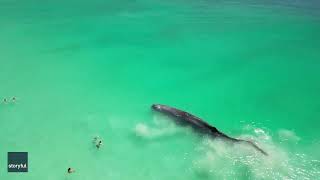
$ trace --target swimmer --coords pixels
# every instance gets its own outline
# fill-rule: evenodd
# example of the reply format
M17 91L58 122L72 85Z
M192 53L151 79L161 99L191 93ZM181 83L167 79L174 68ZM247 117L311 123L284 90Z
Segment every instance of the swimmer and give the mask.
M92 141L94 144L97 144L97 141L101 138L99 136L95 136Z
M68 173L74 173L76 171L74 169L70 168L68 168Z
M16 97L12 97L12 102L15 102L16 101Z
M99 149L101 147L102 143L101 139L96 145L97 148Z
M96 141L101 138L99 136L95 136L93 139L93 141Z
M8 99L7 98L3 98L2 102L3 104L7 104L8 103Z

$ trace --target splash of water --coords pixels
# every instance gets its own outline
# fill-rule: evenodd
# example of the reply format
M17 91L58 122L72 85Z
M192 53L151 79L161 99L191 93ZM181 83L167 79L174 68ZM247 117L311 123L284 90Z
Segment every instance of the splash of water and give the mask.
M242 134L239 138L246 139L250 139L256 142L269 153L269 156L264 156L254 151L249 147L243 144L231 145L217 139L213 140L208 138L204 139L201 145L198 149L200 156L193 161L193 168L196 174L201 177L225 179L235 179L233 178L242 179L316 179L320 174L320 169L318 168L309 169L308 167L314 167L317 163L319 167L319 161L313 159L304 154L299 154L291 153L284 148L278 145L273 141L271 136L265 130L258 128L253 128L253 134ZM286 135L293 135L286 130Z
M149 125L145 123L138 123L134 128L134 132L136 135L137 136L146 139L154 139L171 136L175 135L178 133L183 132L173 123L168 121L164 121L164 119L157 116L154 116L152 125Z
M282 129L278 131L278 134L281 140L286 141L290 141L297 142L301 140L301 138L300 137L296 135L294 131L291 131L286 129Z
M273 138L270 134L268 130L250 125L243 126L242 133L236 138L249 140L255 142L270 155L264 156L246 144L239 143L235 144L231 144L219 139L214 139L207 137L202 138L200 145L196 149L197 153L192 157L193 161L190 170L193 171L196 176L207 179L316 179L316 177L320 177L320 161L314 159L302 153L296 153L289 150L277 142L277 138ZM150 140L154 140L161 137L174 136L179 132L187 132L186 128L180 129L173 123L169 123L158 117L154 117L152 125L148 125L144 123L140 123L136 124L134 131L137 136ZM292 142L296 142L302 139L292 131L283 129L279 129L278 134L281 140L286 140Z

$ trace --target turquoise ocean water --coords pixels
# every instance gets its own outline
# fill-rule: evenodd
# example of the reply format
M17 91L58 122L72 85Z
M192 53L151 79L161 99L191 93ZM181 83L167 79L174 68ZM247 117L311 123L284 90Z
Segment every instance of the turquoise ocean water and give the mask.
M211 0L134 0L91 0L68 0L26 1L0 0L0 98L18 97L15 103L0 104L0 180L73 180L77 179L90 180L153 180L172 179L183 180L222 179L320 179L320 13L320 2L311 0L281 1L268 0L256 2L248 0L223 1ZM204 119L222 131L234 137L254 140L271 155L266 157L243 145L231 145L194 134L189 128L182 128L170 123L167 118L156 115L150 110L151 103L161 103L183 109ZM7 154L11 151L29 151L29 173L7 173ZM92 142L93 136L100 136L105 143L98 151ZM76 173L66 174L68 166L74 168Z

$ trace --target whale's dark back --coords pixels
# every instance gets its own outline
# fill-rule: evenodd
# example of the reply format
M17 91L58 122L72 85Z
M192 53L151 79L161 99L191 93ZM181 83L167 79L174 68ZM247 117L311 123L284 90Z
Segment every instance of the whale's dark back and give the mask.
M250 141L238 139L230 137L225 134L221 132L216 128L210 125L206 122L199 118L189 113L169 106L158 104L152 104L151 108L156 111L167 115L173 118L178 124L183 125L188 125L192 127L195 131L209 135L213 137L217 137L225 139L234 142L243 142L248 144L252 146L263 154L266 155L268 154L252 142Z
M204 133L211 136L216 137L218 137L216 136L228 138L231 140L236 141L236 139L229 137L221 132L216 128L210 125L206 122L199 118L187 112L171 107L165 105L155 104L151 106L154 110L162 113L174 118L174 119L178 124L191 126L196 132Z

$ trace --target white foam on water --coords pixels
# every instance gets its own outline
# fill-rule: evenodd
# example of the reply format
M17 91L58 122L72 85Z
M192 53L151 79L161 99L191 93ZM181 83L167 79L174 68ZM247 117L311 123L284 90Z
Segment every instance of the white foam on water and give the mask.
M242 134L239 138L254 141L261 148L266 151L269 155L265 156L246 144L231 144L219 139L215 139L213 140L208 138L204 139L198 149L200 155L193 161L193 169L197 175L209 178L230 179L316 179L320 174L320 168L310 168L319 165L319 161L315 160L303 154L294 154L276 144L266 130L258 128L253 128L251 134ZM289 135L293 135L290 132Z
M138 123L135 127L134 132L135 130L136 135L143 137L147 137L151 136L151 131L149 127L145 124L141 123Z
M153 119L152 123L148 124L144 123L137 123L134 128L134 132L136 135L137 136L146 139L150 139L148 140L154 139L171 136L175 135L179 133L184 132L183 129L182 129L175 124L172 120L168 120L168 118L164 116L155 115L153 118Z
M178 133L178 132L182 132L174 125L162 126L154 126L148 125L144 123L139 123L134 127L134 131L136 135L137 136L146 139L155 139L170 136L172 136Z
M229 143L221 139L203 138L196 150L197 154L194 159L190 168L196 176L207 179L317 179L320 175L320 161L313 159L304 154L295 153L281 146L281 143L277 142L272 137L268 131L262 128L258 128L253 126L248 125L243 128L243 133L235 138L249 140L256 144L268 154L267 156L264 155L251 146L245 143ZM155 117L153 123L150 125L143 123L138 123L134 128L135 134L143 139L154 140L161 137L174 136L180 132L186 132L184 128L180 128L173 123L163 121L163 119ZM278 131L280 136L296 141L301 139L292 131L282 129Z
M301 138L300 137L296 135L294 131L291 131L286 129L282 129L278 131L279 138L283 141L288 141L297 142L301 140Z

